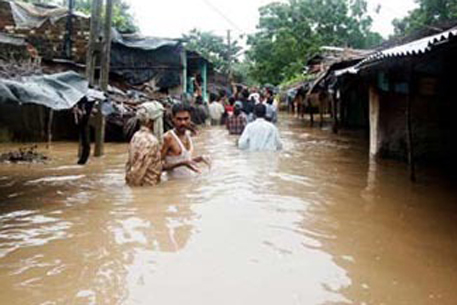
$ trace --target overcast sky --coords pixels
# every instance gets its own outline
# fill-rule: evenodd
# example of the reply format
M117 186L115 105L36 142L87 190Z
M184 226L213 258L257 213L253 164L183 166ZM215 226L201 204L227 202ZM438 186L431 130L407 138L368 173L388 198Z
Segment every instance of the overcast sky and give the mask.
M254 32L259 18L258 8L273 1L269 0L157 0L127 0L131 3L133 12L137 19L142 33L146 35L173 38L178 37L194 28L213 32L219 35L226 35L227 29L232 29L235 35ZM374 29L386 37L393 32L391 23L394 18L405 16L410 9L414 8L414 0L368 0L374 21ZM381 10L379 14L375 14L374 10L381 3Z

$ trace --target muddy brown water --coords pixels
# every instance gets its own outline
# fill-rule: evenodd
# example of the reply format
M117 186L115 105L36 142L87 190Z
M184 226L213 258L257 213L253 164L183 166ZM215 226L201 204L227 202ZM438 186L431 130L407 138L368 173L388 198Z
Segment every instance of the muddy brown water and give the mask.
M333 136L327 131L303 128L295 119L284 117L280 126L286 150L279 154L242 153L235 148L235 138L229 137L221 127L204 130L195 142L199 152L212 155L213 168L194 181L167 181L155 188L131 189L124 184L125 144L107 144L105 158L91 160L86 167L75 166L76 143L57 143L48 151L53 161L43 165L0 165L0 304L348 304L457 304L457 202L453 186L435 176L424 178L416 185L409 184L406 166L395 162L370 163L367 157L367 142L352 135ZM4 145L0 150L12 148Z

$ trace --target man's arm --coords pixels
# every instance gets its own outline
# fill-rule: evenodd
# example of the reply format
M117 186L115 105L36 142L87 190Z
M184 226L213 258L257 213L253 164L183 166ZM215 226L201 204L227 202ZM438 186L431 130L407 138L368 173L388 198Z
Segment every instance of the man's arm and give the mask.
M275 130L275 141L277 150L281 150L283 149L283 145L280 137L279 131L276 127Z
M166 135L165 137L164 135L164 142L161 151L162 163L162 167L163 171L170 171L176 168L180 167L185 166L194 171L198 173L200 172L200 169L196 166L196 162L193 160L188 160L175 163L170 163L166 162L166 157L171 147L170 143L171 143L172 139L171 139L170 135Z

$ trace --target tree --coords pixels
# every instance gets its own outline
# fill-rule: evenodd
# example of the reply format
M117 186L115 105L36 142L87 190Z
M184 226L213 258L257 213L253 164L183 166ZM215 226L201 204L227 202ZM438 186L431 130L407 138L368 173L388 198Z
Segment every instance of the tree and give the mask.
M395 19L393 23L395 30L395 34L397 36L410 34L425 27L433 28L437 24L457 20L457 0L416 0L418 7L410 12L409 15L402 19Z
M119 32L124 33L132 33L137 31L138 29L135 18L134 17L130 10L130 5L124 0L114 0L113 7L113 25ZM92 0L75 0L75 10L90 15L91 9ZM29 3L38 3L55 5L68 6L68 0L21 0Z
M182 38L185 43L187 49L197 52L214 64L217 71L224 73L228 73L229 67L229 60L230 58L233 64L238 62L237 58L242 48L238 45L238 41L234 40L229 48L228 44L223 38L212 33L193 29L188 34L184 34Z
M260 9L260 17L257 33L249 37L248 42L251 48L247 56L253 62L251 73L261 83L272 83L277 84L302 72L306 58L318 51L321 46L326 45L344 46L358 48L364 48L371 47L381 42L382 38L379 34L371 32L372 19L367 15L367 2L363 0L289 0L288 2L274 3L265 6Z

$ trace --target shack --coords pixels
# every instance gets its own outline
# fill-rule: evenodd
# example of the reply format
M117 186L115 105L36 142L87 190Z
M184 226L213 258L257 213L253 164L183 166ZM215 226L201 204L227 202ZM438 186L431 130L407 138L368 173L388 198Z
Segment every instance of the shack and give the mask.
M78 74L73 72L68 72L50 75L36 75L23 77L12 79L0 78L0 140L7 141L49 141L52 137L59 138L68 137L68 134L62 134L69 130L69 125L74 127L73 137L77 138L77 133L75 124L70 111L81 99L85 97L88 91L88 85L86 80Z
M370 155L374 157L393 158L408 161L411 166L411 178L415 178L414 164L418 163L423 164L436 164L455 172L456 163L453 157L457 152L457 148L455 144L456 126L452 123L456 108L455 103L457 96L453 83L457 64L456 54L457 50L457 26L446 31L392 47L381 50L369 56L357 64L347 68L335 71L335 75L343 82L349 79L356 79L367 85L369 98Z

